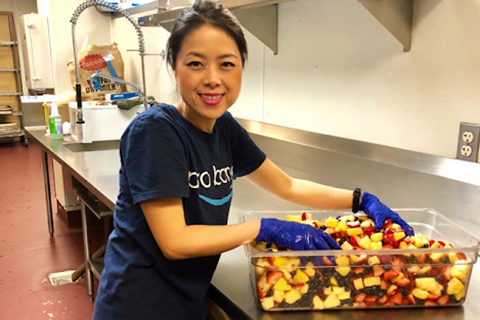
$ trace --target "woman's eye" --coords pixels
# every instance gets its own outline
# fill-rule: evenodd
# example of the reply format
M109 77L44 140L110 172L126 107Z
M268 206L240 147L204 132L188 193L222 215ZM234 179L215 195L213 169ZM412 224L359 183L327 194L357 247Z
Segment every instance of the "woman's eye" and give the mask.
M220 66L230 68L235 66L233 63L229 62L225 62Z
M191 63L190 61L187 65L187 66L196 67L201 67L201 63L197 61L192 61Z

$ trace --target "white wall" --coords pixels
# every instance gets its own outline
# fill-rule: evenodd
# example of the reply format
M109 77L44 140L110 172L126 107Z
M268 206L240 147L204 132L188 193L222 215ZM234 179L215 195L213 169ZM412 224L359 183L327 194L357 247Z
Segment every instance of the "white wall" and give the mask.
M8 12L12 12L14 16L14 20L15 24L17 38L20 43L20 23L19 18L21 15L33 13L37 13L37 7L36 0L0 0L0 11ZM25 68L23 56L23 48L20 46L18 46L19 50L19 58L20 62L21 72L23 91L26 95L28 93L28 89L26 85L25 76L24 72Z
M275 55L247 31L250 54L244 77L241 96L231 110L235 116L274 124L454 158L456 153L458 129L461 121L480 123L480 18L480 0L423 0L415 2L415 8L411 51L404 54L402 45L355 0L302 0L279 5L279 54ZM125 80L141 83L139 53L125 51L138 48L137 38L133 29L125 19L111 19L112 35L109 39L108 17L88 8L79 20L79 42L88 34L92 41L107 43L112 39L118 43L125 63ZM52 1L56 25L55 41L60 89L66 88L69 84L65 63L72 55L69 20L74 9L82 1L38 0ZM164 61L158 56L146 56L147 93L162 102L175 103L177 98L173 78L166 70ZM169 33L159 27L143 27L147 53L159 53L164 49Z

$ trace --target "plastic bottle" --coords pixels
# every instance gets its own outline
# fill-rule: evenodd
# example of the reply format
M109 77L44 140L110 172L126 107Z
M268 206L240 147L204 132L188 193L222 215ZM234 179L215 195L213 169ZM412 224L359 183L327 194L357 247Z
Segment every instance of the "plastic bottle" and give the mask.
M62 120L61 116L58 111L58 107L56 103L56 99L52 97L51 104L51 113L49 117L50 138L55 140L59 140L63 139Z

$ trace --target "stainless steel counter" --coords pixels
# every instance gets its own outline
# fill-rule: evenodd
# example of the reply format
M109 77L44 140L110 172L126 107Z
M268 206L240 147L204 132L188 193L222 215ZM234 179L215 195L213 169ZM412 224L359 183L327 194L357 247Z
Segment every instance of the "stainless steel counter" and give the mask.
M432 207L453 220L479 239L480 178L480 165L359 142L352 141L247 121L239 121L251 132L252 137L271 159L292 176L350 189L358 187L376 194L391 207ZM346 311L268 313L261 311L256 305L250 281L248 265L249 261L241 247L222 255L212 282L212 298L235 319L255 319L270 320L293 319L352 320L375 316L381 318L405 320L426 317L434 317L438 320L472 320L480 318L480 308L475 300L480 296L480 267L475 264L466 302L462 307L447 308ZM28 135L61 164L71 169L73 175L112 210L118 193L118 171L120 166L118 150L79 152L72 152L60 142L52 141L44 135L43 129L27 128ZM236 223L238 213L250 210L278 210L305 209L279 199L258 189L244 179L234 181L234 194L229 222Z

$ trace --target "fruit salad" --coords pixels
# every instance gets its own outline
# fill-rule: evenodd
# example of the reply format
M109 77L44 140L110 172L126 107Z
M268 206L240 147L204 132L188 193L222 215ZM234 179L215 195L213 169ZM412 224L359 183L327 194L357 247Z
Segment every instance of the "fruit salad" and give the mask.
M422 307L459 305L463 303L471 272L471 263L462 252L433 252L429 249L444 248L452 248L451 243L440 239L436 240L430 239L418 233L408 237L399 225L387 219L383 228L376 228L372 219L364 215L345 215L328 218L322 221L314 220L309 212L301 215L288 215L285 220L308 224L325 231L335 239L343 250L349 250L342 255L342 251L329 251L333 256L287 256L274 255L252 259L252 275L255 280L256 294L261 307L267 311L298 310L309 310L398 307ZM272 243L252 243L257 250L268 252L288 251ZM390 250L383 255L381 250Z

